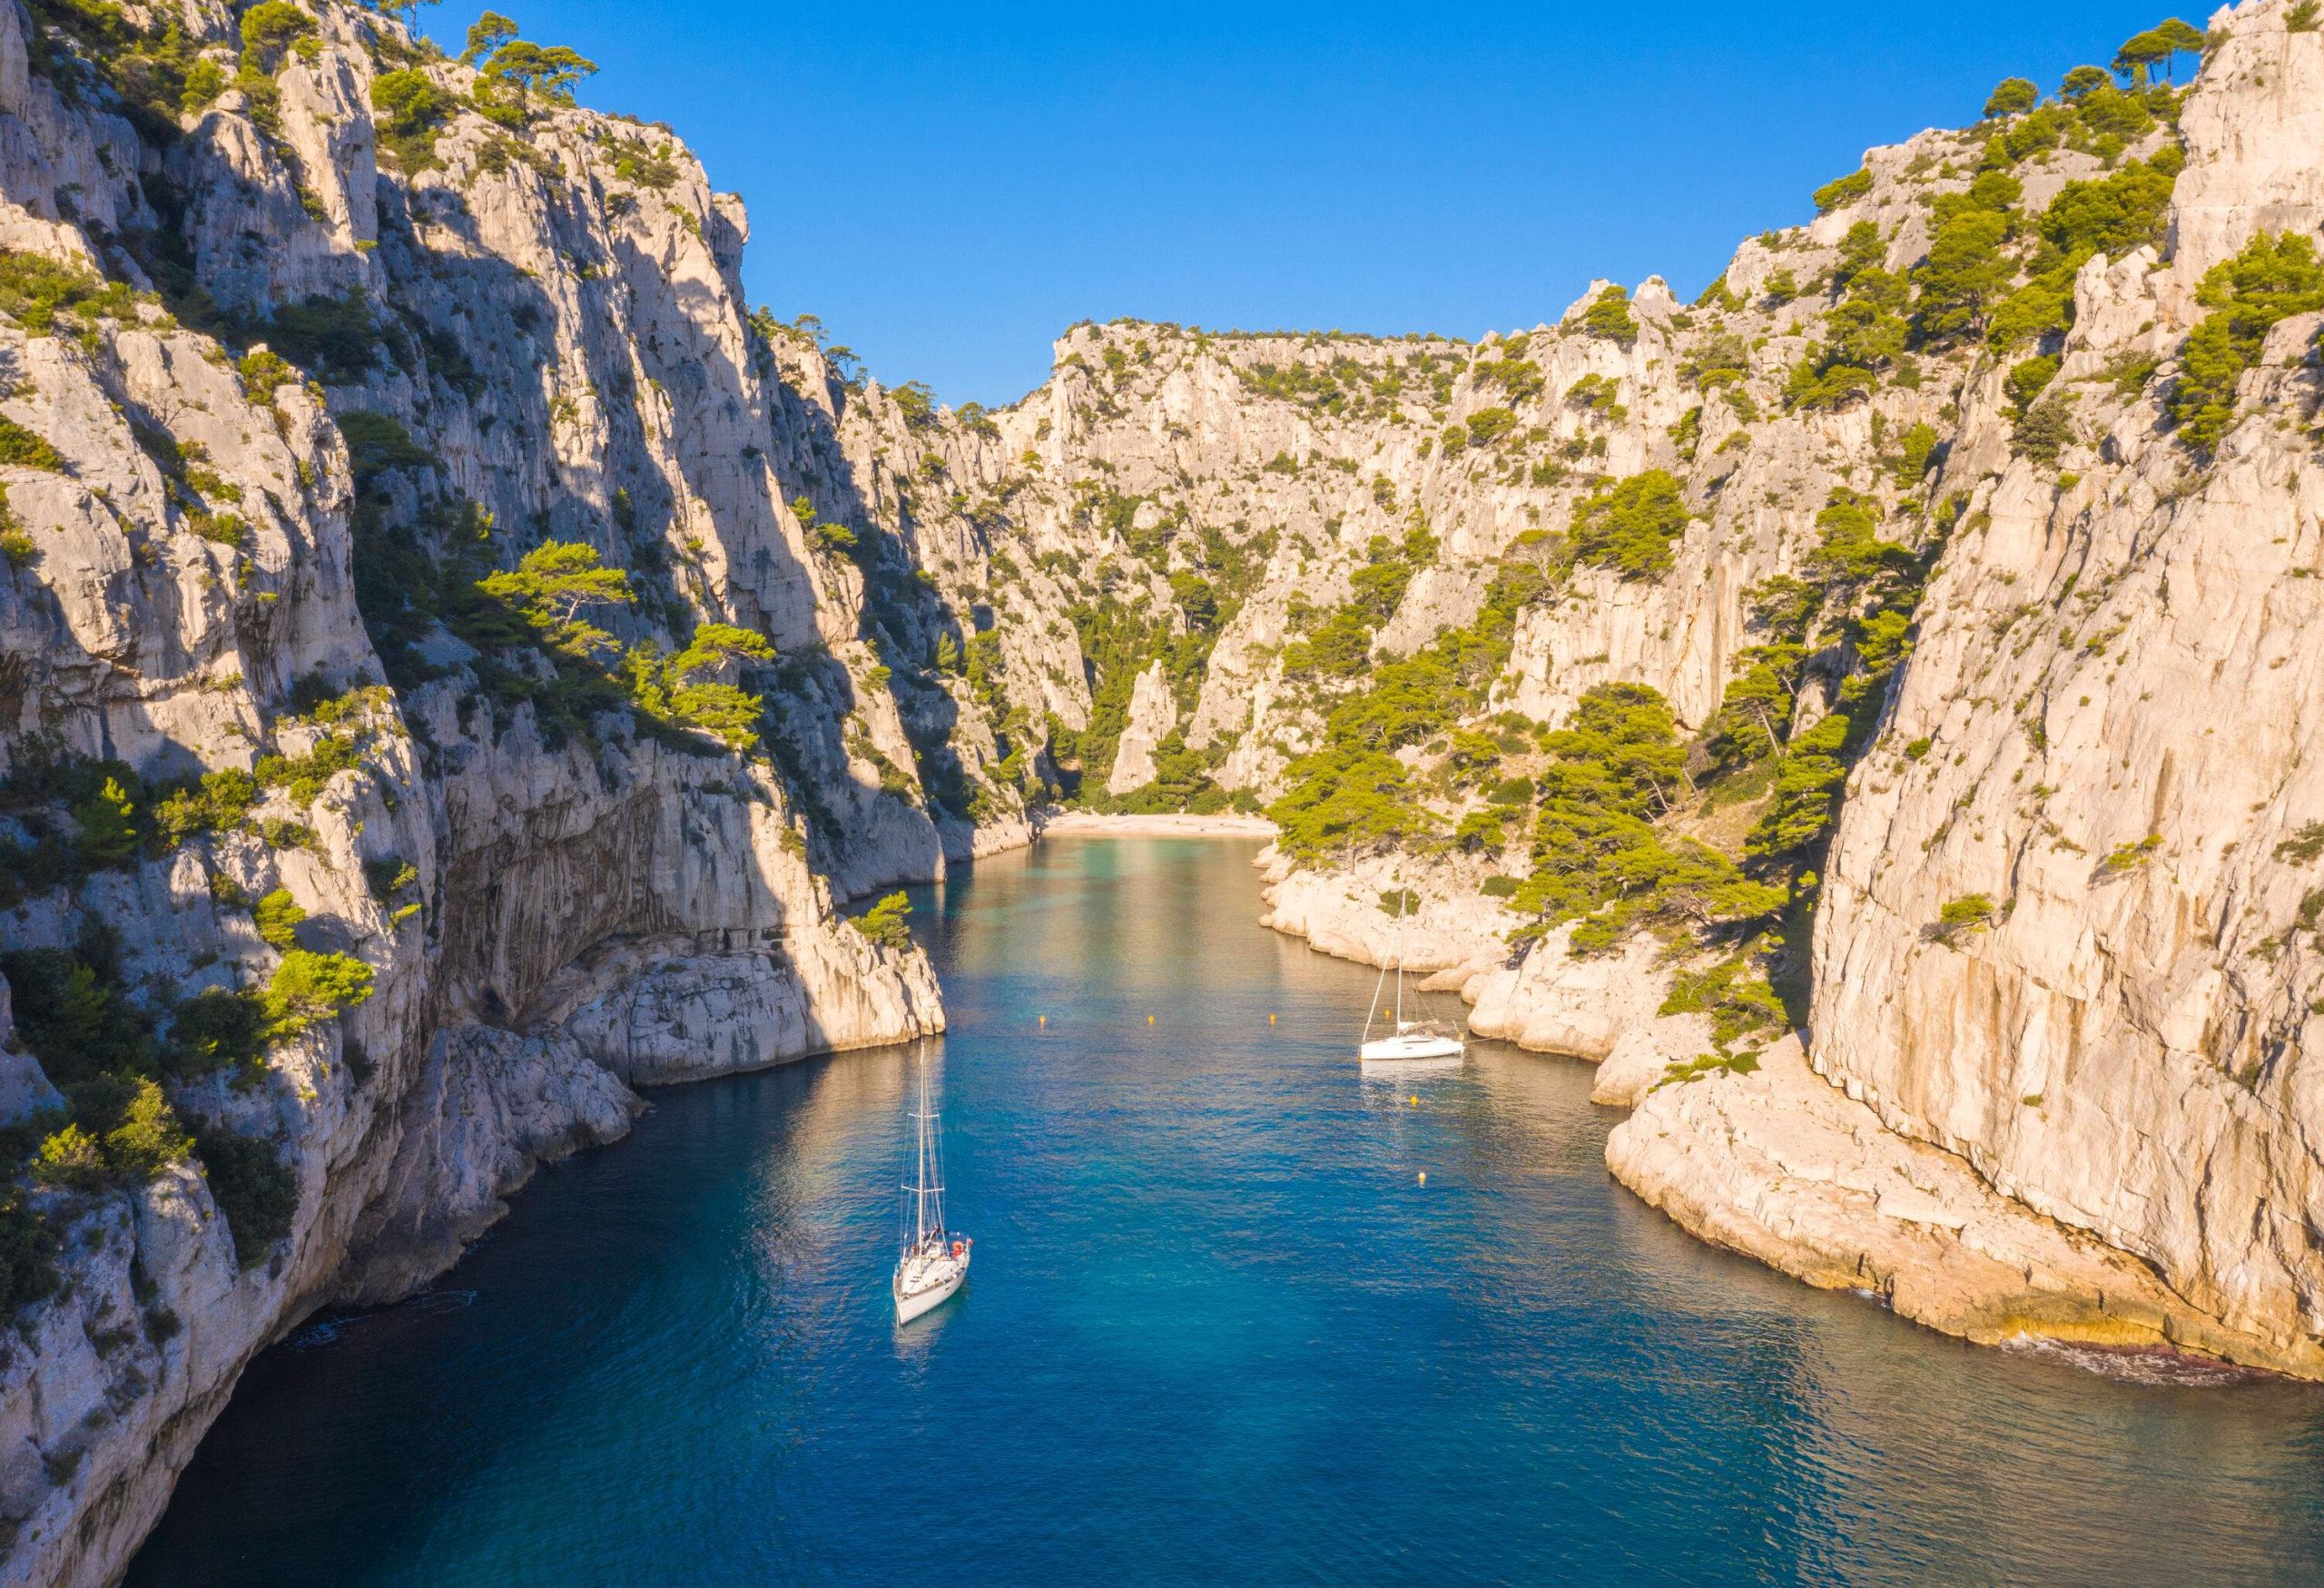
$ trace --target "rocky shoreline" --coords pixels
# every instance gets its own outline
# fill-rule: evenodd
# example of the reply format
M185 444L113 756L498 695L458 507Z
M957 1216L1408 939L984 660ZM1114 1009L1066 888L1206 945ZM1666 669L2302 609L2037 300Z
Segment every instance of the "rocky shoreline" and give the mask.
M1755 1258L1813 1286L1875 1295L1902 1317L1989 1346L2040 1339L2119 1350L2169 1349L2296 1377L2324 1380L2324 1354L2311 1337L2240 1331L2191 1306L2135 1258L1998 1193L1962 1159L1888 1130L1872 1111L1810 1069L1796 1036L1770 1048L1753 1074L1721 1074L1648 1092L1608 1139L1607 1165L1619 1181L1700 1238Z
M1256 860L1270 881L1268 925L1322 952L1367 966L1392 962L1394 928L1373 897L1394 878L1422 898L1408 940L1412 963L1434 972L1423 985L1461 993L1472 1034L1597 1066L1592 1101L1631 1110L1609 1137L1605 1161L1614 1179L1700 1239L1752 1258L1817 1287L1864 1293L1922 1326L1987 1346L2043 1340L2098 1351L2063 1360L2110 1371L2111 1353L2167 1351L2285 1376L2324 1380L2324 1351L2307 1335L2241 1330L2191 1304L2133 1257L1997 1191L1964 1159L1890 1130L1872 1110L1810 1067L1799 1035L1776 1041L1746 1073L1717 1070L1665 1086L1670 1069L1712 1052L1705 1017L1658 1013L1671 977L1656 945L1635 939L1612 959L1573 960L1560 939L1539 944L1515 966L1482 902L1405 861L1328 872L1300 871L1271 848Z
M1260 817L1234 814L1201 815L1164 814L1114 814L1063 810L1036 816L1035 837L1112 836L1146 836L1195 838L1273 839L1278 830L1273 823Z

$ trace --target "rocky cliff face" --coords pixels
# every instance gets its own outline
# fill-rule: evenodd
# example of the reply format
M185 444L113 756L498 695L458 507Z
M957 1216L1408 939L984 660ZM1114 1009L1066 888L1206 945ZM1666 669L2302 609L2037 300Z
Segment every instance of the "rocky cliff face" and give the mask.
M931 818L907 715L944 716L945 689L891 690L866 632L949 621L909 571L872 395L848 390L806 337L750 323L734 286L744 222L670 134L537 97L523 110L354 6L25 8L0 5L0 410L8 571L0 579L0 751L7 769L7 1119L40 1159L6 1210L16 1319L0 1370L0 1582L101 1583L116 1575L251 1354L320 1304L397 1297L449 1263L540 1159L621 1135L641 1105L632 1089L941 1029L940 1000L924 958L859 933L838 912L848 894L934 875L978 840L965 817ZM584 585L480 587L544 547L573 548ZM933 741L972 760L992 739L966 730ZM987 829L1023 831L1012 802Z
M1982 124L1882 149L1817 196L1817 220L1748 242L1700 300L1599 283L1554 321L1476 341L1077 326L1039 391L992 414L858 378L816 332L744 308L736 279L747 223L672 134L450 60L348 4L0 5L0 858L6 859L0 1103L16 1167L0 1209L0 1263L20 1308L0 1366L0 1583L101 1583L118 1571L251 1353L319 1304L393 1297L443 1267L542 1158L623 1132L634 1088L941 1028L927 962L844 922L841 903L1029 838L1042 805L1273 812L1272 923L1374 964L1396 944L1487 1033L1599 1062L1600 1100L1639 1106L1609 1147L1620 1178L1706 1237L1965 1335L2169 1343L2319 1375L2311 1087L2324 798L2304 750L2318 735L2316 399L2324 41L2277 0L2222 11L2194 87L2082 83L2072 99L1998 98Z
M1995 469L1988 520L1947 550L1886 735L1851 781L1818 922L1811 1062L1894 1132L1958 1153L1994 1191L2139 1258L2240 1356L2315 1375L2322 1366L2315 1055L2324 1044L2315 916L2324 675L2318 659L2320 476L2313 432L2318 297L2267 330L2213 458L2199 462L2161 429L2152 390L2083 399L2063 481L2000 452L1993 418L1974 413L1953 468ZM2250 4L2229 12L2182 120L2188 147L2166 261L2145 251L2083 270L2061 377L2087 380L2131 355L2192 360L2185 338L2210 311L2195 289L2265 232L2312 236L2324 218L2316 105L2324 102L2324 36L2286 29L2283 7ZM1945 903L1974 894L1994 902L1991 925L1951 937L1935 932Z

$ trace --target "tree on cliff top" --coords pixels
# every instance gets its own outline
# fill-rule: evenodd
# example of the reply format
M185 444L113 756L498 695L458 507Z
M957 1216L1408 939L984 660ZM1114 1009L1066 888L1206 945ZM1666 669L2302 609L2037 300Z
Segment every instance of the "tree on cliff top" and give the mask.
M2040 102L2040 92L2035 83L2022 77L2011 77L1998 84L1985 104L1984 113L1989 119L2024 113L2033 110Z
M2174 17L2124 42L2112 59L2113 70L2137 84L2147 83L2154 67L2160 64L2168 77L2180 53L2201 54L2204 46L2204 35L2181 19Z
M517 38L502 44L487 62L482 71L488 80L515 85L519 107L524 109L532 93L558 104L572 104L577 83L596 72L597 66L566 46L541 46Z
M518 29L513 19L487 8L468 29L460 60L462 64L473 65L517 36Z

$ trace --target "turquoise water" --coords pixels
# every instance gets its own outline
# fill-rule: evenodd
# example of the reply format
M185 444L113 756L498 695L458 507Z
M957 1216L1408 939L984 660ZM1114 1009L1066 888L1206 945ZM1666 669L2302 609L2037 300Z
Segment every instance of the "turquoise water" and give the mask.
M2324 1563L2324 1396L2300 1387L2126 1385L2044 1360L1970 1348L1698 1245L1610 1182L1587 1067L1481 1043L1458 1076L1368 1084L1348 1060L1373 975L1263 931L1248 844L1080 838L982 863L973 880L924 897L917 921L943 975L954 1031L931 1049L942 1094L954 1222L977 1238L974 1276L959 1300L900 1334L888 1309L897 1183L908 1158L906 1052L880 1050L660 1092L630 1140L544 1172L476 1251L418 1302L312 1327L254 1363L129 1575L134 1584L970 1583L2317 1581Z

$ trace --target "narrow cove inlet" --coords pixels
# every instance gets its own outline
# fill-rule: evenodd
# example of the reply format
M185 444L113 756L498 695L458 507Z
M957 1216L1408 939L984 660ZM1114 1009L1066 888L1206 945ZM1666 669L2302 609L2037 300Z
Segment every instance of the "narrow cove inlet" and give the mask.
M1610 1180L1589 1066L1477 1041L1458 1072L1384 1081L1360 1077L1352 1049L1375 974L1264 929L1253 841L1072 837L980 863L971 877L916 896L914 923L942 979L947 1036L658 1090L630 1139L542 1172L468 1258L409 1302L316 1320L251 1363L127 1575L131 1584L526 1584L967 1582L1641 1582L2309 1581L2324 1549L2324 1396L2279 1382L2128 1383L2028 1354L1981 1350L1699 1243ZM975 1277L947 1307L899 1331L888 1291L919 1055L940 1102L952 1219L977 1236Z

